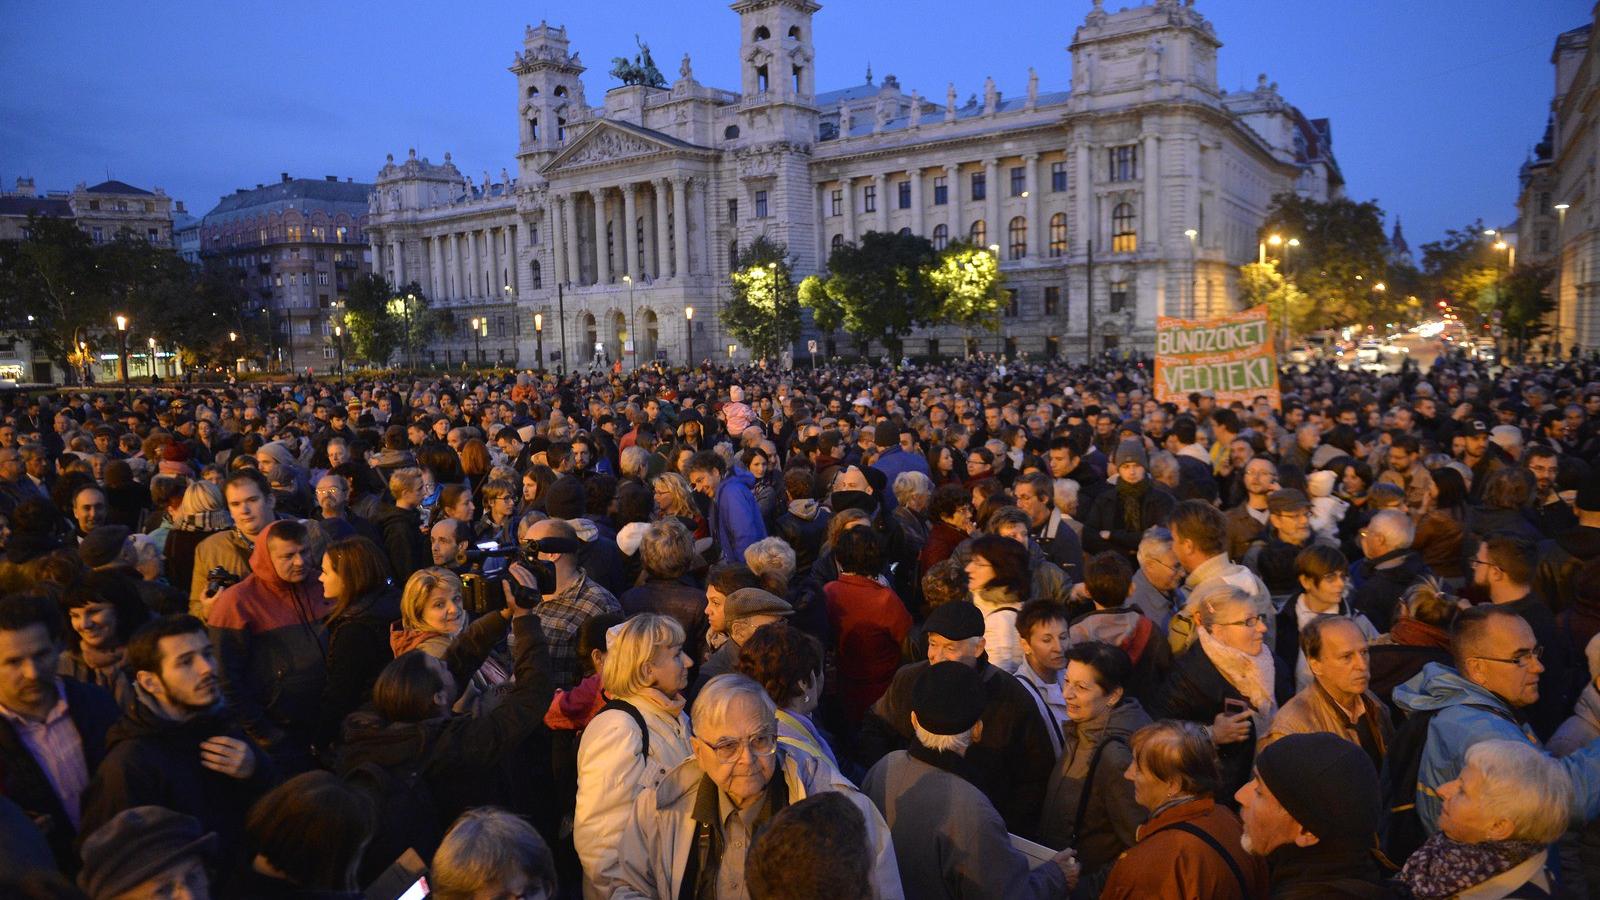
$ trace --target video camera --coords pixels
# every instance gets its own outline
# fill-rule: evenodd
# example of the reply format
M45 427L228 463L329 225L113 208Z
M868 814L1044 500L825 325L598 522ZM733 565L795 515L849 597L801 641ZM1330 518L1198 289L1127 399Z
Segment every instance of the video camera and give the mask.
M534 576L536 588L526 588L514 578L505 579L512 587L515 603L525 608L532 608L543 596L555 593L557 580L554 564L539 558L540 553L558 554L575 552L582 548L582 542L574 538L548 537L524 541L521 545L501 547L497 542L485 542L468 548L463 555L466 563L474 565L483 563L484 575L474 587L474 594L485 592L491 582L498 579L499 568L485 564L497 560L505 560L522 566ZM474 597L485 603L491 602L485 597Z
M207 574L206 596L213 596L223 590L239 583L243 579L222 566L217 566L210 569Z

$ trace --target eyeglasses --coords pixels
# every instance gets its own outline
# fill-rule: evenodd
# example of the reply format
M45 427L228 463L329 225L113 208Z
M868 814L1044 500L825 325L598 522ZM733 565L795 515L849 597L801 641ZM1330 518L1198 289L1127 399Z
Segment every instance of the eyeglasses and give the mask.
M315 491L315 495L319 497L328 497L340 495L339 489L319 489Z
M778 742L775 733L768 729L743 739L731 739L712 744L697 737L695 738L713 750L717 759L723 763L733 763L743 756L743 750L746 746L757 757L770 757L776 753Z
M1510 658L1500 658L1476 656L1470 658L1510 664L1523 668L1527 668L1531 665L1532 661L1541 660L1544 652L1542 645L1536 645L1528 650L1520 651Z
M1248 628L1253 628L1264 620L1264 615L1256 614L1245 619L1232 622L1223 622L1215 623L1215 627L1241 625Z
M1492 568L1501 568L1490 561L1475 558L1469 561L1469 565L1475 567L1484 566Z

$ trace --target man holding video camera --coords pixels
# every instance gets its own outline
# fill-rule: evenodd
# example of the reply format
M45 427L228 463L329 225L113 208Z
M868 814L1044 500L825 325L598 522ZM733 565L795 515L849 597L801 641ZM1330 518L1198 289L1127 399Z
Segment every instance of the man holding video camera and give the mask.
M577 554L582 545L571 525L562 520L548 519L536 523L529 528L525 539L538 542L537 560L550 565L554 572L554 584L540 584L543 600L536 609L550 653L552 681L556 689L571 689L578 681L577 641L579 630L591 617L604 613L622 614L621 604L611 593L588 576L579 564Z

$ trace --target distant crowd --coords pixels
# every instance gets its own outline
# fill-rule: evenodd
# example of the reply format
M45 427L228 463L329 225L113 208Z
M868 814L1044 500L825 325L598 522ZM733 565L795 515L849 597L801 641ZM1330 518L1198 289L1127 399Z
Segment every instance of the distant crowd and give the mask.
M1282 401L1221 402L1207 391L1158 403L1147 362L997 364L983 359L896 368L696 368L404 380L353 379L0 395L0 896L36 898L972 898L1600 897L1600 363L1579 361L1503 369L1452 355L1386 376L1313 365L1281 373Z

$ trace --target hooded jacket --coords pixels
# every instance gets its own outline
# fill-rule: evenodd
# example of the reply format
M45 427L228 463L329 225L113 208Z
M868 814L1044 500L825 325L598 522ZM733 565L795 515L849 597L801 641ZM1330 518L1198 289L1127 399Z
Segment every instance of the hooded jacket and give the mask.
M804 498L790 501L787 510L777 517L774 527L775 533L789 544L796 554L795 572L808 572L817 559L826 535L827 525L832 515L816 499Z
M1071 623L1069 630L1070 643L1075 644L1085 641L1099 641L1124 649L1133 664L1133 672L1125 687L1129 697L1147 701L1162 684L1172 664L1172 654L1165 632L1140 610L1129 605L1111 609L1095 609L1080 616Z
M1394 702L1408 714L1439 710L1429 724L1428 734L1419 765L1415 808L1429 835L1435 834L1442 802L1437 793L1440 786L1459 777L1468 748L1483 740L1510 740L1539 745L1530 727L1517 721L1513 709L1501 698L1462 676L1455 668L1429 662L1415 677L1394 689ZM1558 761L1573 781L1574 803L1571 813L1574 824L1590 821L1600 815L1600 742L1591 741Z
M243 724L246 733L270 753L299 755L307 751L317 718L317 705L325 685L327 640L324 620L331 610L316 575L307 567L305 580L293 585L278 577L269 554L269 538L281 523L274 523L264 530L250 557L252 575L217 595L207 623L218 658L223 694Z
M266 755L255 749L255 768L249 779L237 779L202 765L200 743L216 736L246 740L245 732L221 704L183 720L171 720L154 708L148 695L137 689L137 697L106 735L107 752L84 797L81 835L88 835L119 813L136 806L155 805L198 818L204 830L217 833L223 847L236 848L243 844L245 817L251 805L277 781L277 773Z
M423 533L421 515L418 509L407 509L384 503L372 520L382 536L384 550L389 560L396 584L403 585L415 571L432 565L432 556L428 536Z
M746 548L767 536L760 510L753 493L754 478L748 471L734 467L726 473L717 488L710 513L711 534L721 550L721 558L725 561L742 562Z
M1073 723L1066 728L1066 746L1052 773L1045 796L1039 831L1043 844L1053 847L1075 847L1085 880L1095 882L1104 878L1106 871L1121 853L1135 843L1137 830L1148 814L1134 799L1133 784L1123 775L1132 761L1131 734L1152 721L1137 699L1126 697L1109 710L1102 728L1087 733ZM1068 774L1082 754L1089 754L1083 774ZM1081 828L1076 818L1081 804L1083 811Z

